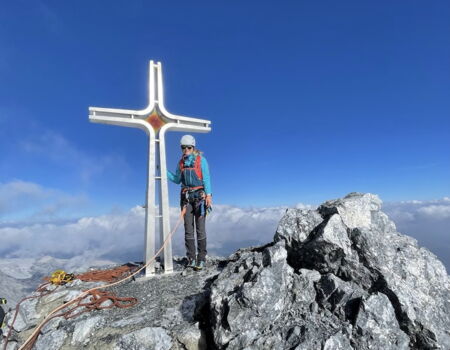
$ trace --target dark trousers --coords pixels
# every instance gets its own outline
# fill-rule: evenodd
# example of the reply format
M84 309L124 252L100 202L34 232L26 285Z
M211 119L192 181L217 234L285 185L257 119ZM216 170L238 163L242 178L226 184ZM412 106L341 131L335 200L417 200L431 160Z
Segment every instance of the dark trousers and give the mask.
M197 212L196 212L194 203L188 202L186 205L186 213L184 217L185 235L185 243L187 254L186 254L189 259L195 259L197 255L197 261L204 261L207 253L206 246L206 237L205 220L205 216L200 216L197 209ZM196 253L194 232L196 231L197 235L197 248L198 254ZM194 230L194 222L196 229Z

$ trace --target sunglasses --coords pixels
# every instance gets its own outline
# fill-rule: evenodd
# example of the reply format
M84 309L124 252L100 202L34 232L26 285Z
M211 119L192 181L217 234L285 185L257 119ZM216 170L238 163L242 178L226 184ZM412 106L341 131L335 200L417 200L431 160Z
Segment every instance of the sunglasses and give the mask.
M193 149L193 146L188 146L182 145L181 148L183 150L187 148L189 150Z

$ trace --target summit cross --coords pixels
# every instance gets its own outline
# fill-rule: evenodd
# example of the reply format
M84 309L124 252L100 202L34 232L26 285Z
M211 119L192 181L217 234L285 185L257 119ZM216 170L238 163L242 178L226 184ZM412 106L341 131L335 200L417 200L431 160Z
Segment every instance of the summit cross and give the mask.
M172 114L167 111L164 105L164 95L161 62L154 63L151 59L149 63L149 104L144 110L136 110L89 107L89 118L91 122L139 128L145 131L149 135L148 152L148 157L145 226L145 248L144 259L146 264L155 254L155 235L157 219L159 219L160 242L162 244L170 233L170 221L168 189L165 143L165 133L169 130L188 132L198 132L205 133L211 131L211 121ZM172 247L170 238L164 249L163 260L165 274L173 271ZM149 277L155 274L155 260L146 268L145 276ZM156 195L157 181L160 185L158 213L156 203Z

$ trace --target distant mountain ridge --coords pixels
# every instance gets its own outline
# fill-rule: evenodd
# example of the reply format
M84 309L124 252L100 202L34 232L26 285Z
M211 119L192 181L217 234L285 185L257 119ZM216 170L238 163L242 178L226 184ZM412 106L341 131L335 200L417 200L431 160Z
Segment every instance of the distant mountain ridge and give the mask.
M81 272L86 270L90 267L99 266L107 266L115 263L107 260L90 260L89 262L83 261L83 257L77 257L70 259L60 259L49 256L45 256L40 258L32 258L24 259L20 258L0 259L0 297L6 298L8 302L5 309L13 308L20 299L34 291L37 286L43 283L42 277L49 275L53 270L62 269L72 272Z

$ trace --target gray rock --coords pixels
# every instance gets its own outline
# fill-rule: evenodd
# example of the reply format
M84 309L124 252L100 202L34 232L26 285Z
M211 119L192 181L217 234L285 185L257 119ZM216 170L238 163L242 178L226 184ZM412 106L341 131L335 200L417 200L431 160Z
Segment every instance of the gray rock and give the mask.
M316 300L321 307L332 312L343 321L347 320L352 321L354 317L355 309L360 304L361 298L367 296L369 293L353 282L348 282L344 281L332 274L327 274L322 276L320 280L316 284L317 295Z
M334 214L338 214L347 228L368 228L372 226L373 222L373 214L380 211L382 203L378 196L369 193L363 194L354 192L349 194L342 199L331 200L324 203L318 208L318 212L324 217L330 217ZM395 230L395 226L393 226L393 230Z
M277 245L283 242L287 252L287 262L292 269L278 267L276 276L267 277L273 282L257 285L256 281L263 281L273 267L265 262L270 250L276 248L268 246L240 252L220 275L212 286L211 297L214 338L218 346L234 349L257 346L298 348L358 346L358 349L385 348L450 349L449 334L450 324L449 279L443 265L428 250L418 247L416 241L397 232L394 224L381 210L381 202L376 195L352 193L343 198L326 202L316 210L288 210L281 220L274 238ZM372 306L382 312L377 325L372 322L360 323L363 319L360 308ZM274 291L273 286L280 286L278 281L285 281L285 287ZM278 293L277 297L265 295L267 291ZM281 339L272 338L274 334L281 334ZM395 334L389 331L389 326L396 330ZM289 328L295 322L296 326Z
M45 333L39 337L38 338L35 344L33 349L38 350L60 349L68 335L65 331L60 329L53 330L55 331Z
M345 335L342 331L339 331L339 332L333 335L326 340L323 346L323 350L348 350L353 349L355 348L351 345L349 337Z
M158 327L147 327L124 335L119 338L114 346L114 350L146 350L150 349L159 350L168 350L172 347L172 342L171 338L167 333L165 329Z
M89 318L84 322L78 322L75 326L72 336L71 345L86 345L90 340L90 336L94 329L104 324L104 318L99 316L94 316Z
M274 239L276 241L285 240L287 248L291 248L293 244L300 243L306 240L310 232L312 232L315 227L320 224L323 220L321 216L318 212L304 209L287 209L286 213L281 219L278 225Z
M23 311L25 310L19 308L19 312L18 312L14 322L14 330L15 330L19 332L23 331L31 327L36 323L32 322L35 318L33 313L28 313ZM11 327L12 322L14 317L15 310L11 310L5 317L4 321L7 327ZM29 310L29 308L26 309Z
M7 346L6 349L7 350L17 350L19 347L18 342L14 341L10 341ZM0 340L0 348L3 349L4 347L4 340Z
M324 217L324 222L339 213L348 230L349 237L352 243L352 249L358 258L347 254L341 258L342 264L338 270L334 269L336 275L352 281L372 293L379 291L387 295L395 310L401 329L407 333L411 340L410 346L421 348L450 348L450 336L447 330L450 329L449 279L442 263L430 252L423 248L419 248L416 241L395 231L395 224L380 210L381 202L375 195L352 193L344 198L327 202L318 208L318 212ZM307 263L309 267L325 270L318 259L309 258ZM317 252L319 256L328 254L327 250Z
M145 318L144 313L138 313L136 314L126 318L120 319L111 323L111 327L116 328L120 328L132 325L136 325L141 324L145 321Z
M211 292L211 305L215 327L214 337L217 343L221 346L228 344L228 348L233 349L244 348L251 345L260 338L261 334L268 331L273 323L281 316L282 312L291 301L286 297L292 286L293 270L286 262L287 252L282 244L266 247L262 252L243 251L238 260L225 268L214 283Z
M184 328L177 334L176 338L183 346L187 350L206 350L207 348L206 336L203 331L199 328L199 324L197 323L192 326Z
M373 294L361 303L357 316L354 329L357 346L357 348L367 348L372 347L382 349L390 348L391 349L409 349L409 338L399 327L394 310L387 296L383 294Z

